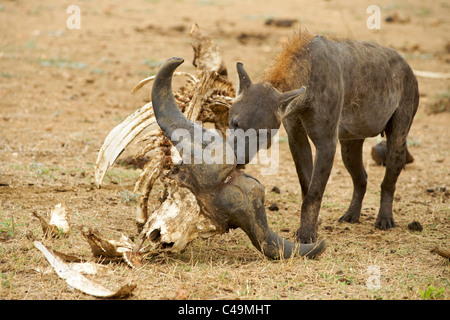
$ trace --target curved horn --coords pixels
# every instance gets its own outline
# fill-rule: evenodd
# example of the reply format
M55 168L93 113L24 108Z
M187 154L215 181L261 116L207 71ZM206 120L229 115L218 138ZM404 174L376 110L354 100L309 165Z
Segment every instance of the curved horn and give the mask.
M171 82L173 74L176 68L185 61L181 58L174 57L165 61L156 75L152 90L152 101L155 117L164 134L171 140L183 157L183 162L186 166L185 168L190 174L185 176L186 180L186 185L195 185L197 191L210 189L212 185L218 185L225 179L227 175L235 166L234 151L226 151L231 146L224 141L220 135L212 131L208 131L200 125L186 118L177 105L174 98ZM208 158L209 153L203 151L208 147L218 153L212 152ZM218 152L221 148L222 152Z
M288 240L284 239L278 235L268 226L265 210L262 204L256 211L254 216L241 219L239 225L249 237L253 245L266 256L273 259L287 259L292 256L314 258L318 256L326 250L326 241L322 240L315 243L307 244L295 243Z
M176 68L185 61L181 58L174 57L165 61L165 62L161 67L156 75L152 90L152 102L155 116L158 123L166 136L170 139L174 130L179 128L191 130L193 127L193 122L189 121L183 114L177 105L174 98L171 83L173 74Z
M321 240L315 243L307 244L294 243L282 238L270 230L269 236L265 244L261 249L264 254L269 257L276 259L282 257L286 260L292 256L297 256L310 258L314 258L318 256L323 253L326 248L326 244L325 240Z
M237 72L239 77L238 94L240 94L250 87L250 86L252 83L249 76L248 75L243 66L243 63L239 62L237 64Z

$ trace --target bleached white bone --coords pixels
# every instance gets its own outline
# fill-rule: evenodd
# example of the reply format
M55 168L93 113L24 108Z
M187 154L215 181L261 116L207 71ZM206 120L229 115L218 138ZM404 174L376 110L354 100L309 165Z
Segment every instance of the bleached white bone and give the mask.
M181 251L193 240L198 237L207 238L219 233L222 233L210 219L201 214L197 201L195 197L190 190L177 186L169 186L168 191L168 195L164 202L150 215L141 233L145 233L147 239L152 243L152 247L160 246L162 244L166 245L165 251L176 253Z
M113 165L117 158L130 143L145 130L152 130L158 127L153 111L152 103L150 102L131 114L111 131L108 135L99 151L95 167L95 182L98 188L101 184L108 168Z
M58 275L60 277L66 281L68 285L85 293L93 296L105 298L119 298L125 296L130 295L133 290L136 286L134 285L126 285L116 291L113 291L101 285L90 280L83 275L69 264L64 262L58 257L54 255L39 241L34 241L34 246L39 250L40 250L50 264Z

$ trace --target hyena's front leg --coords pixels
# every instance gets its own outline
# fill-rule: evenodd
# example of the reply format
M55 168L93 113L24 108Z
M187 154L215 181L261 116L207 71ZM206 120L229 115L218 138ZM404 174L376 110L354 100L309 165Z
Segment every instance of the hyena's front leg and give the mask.
M317 236L317 223L323 195L326 185L328 181L333 164L334 157L336 150L336 141L332 141L316 148L315 160L310 187L302 204L301 211L301 222L300 227L297 231L297 241L304 243L311 243L316 242Z
M296 117L294 119L290 118L291 119L285 118L283 121L283 126L285 127L288 137L289 146L296 168L302 193L302 199L304 200L308 191L311 179L313 164L311 147L306 133L301 123L300 118Z

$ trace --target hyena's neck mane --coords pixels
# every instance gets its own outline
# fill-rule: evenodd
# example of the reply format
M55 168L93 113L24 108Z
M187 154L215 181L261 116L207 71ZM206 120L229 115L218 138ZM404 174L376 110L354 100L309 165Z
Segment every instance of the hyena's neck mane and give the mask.
M278 54L270 66L265 71L262 78L262 82L268 82L280 91L284 92L300 88L303 85L307 85L309 79L311 66L310 59L308 52L308 47L310 42L315 36L305 31L300 31L293 36L283 47L282 51Z

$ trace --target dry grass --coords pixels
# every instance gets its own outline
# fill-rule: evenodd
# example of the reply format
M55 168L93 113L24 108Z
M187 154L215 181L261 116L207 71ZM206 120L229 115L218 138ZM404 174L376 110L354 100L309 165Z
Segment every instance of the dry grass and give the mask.
M352 225L336 222L345 209L351 195L351 186L342 164L337 158L333 174L324 199L319 227L320 237L328 240L329 246L319 260L295 259L270 261L255 250L244 233L238 230L206 240L195 240L183 254L172 256L159 256L146 260L141 270L131 269L124 263L110 263L106 265L108 272L94 279L113 290L128 282L138 284L132 299L173 299L180 296L189 299L421 299L429 288L433 288L430 298L445 299L449 297L449 264L429 250L435 247L449 245L448 193L429 194L422 189L420 199L414 195L418 190L400 187L395 205L397 228L386 232L375 230L373 226L377 209L378 195L375 179L370 181L361 223ZM68 238L48 240L43 242L53 249L89 260L93 260L88 244L82 238L78 227L85 225L97 228L105 237L118 239L121 233L132 235L136 233L132 214L136 204L122 193L131 188L139 170L117 167L110 176L111 182L99 190L93 189L88 181L92 180L92 173L85 173L82 179L79 174L63 174L58 183L71 186L61 190L54 186L56 170L43 174L38 185L24 187L30 197L26 202L21 197L25 190L7 194L3 186L1 209L2 234L0 255L1 297L8 299L91 299L91 297L70 289L55 273L51 272L45 259L33 246L32 239L41 239L42 235L38 221L31 216L32 209L44 214L50 211L49 203L60 201L65 203L70 212L71 224L75 227ZM273 184L280 186L281 194L267 192L266 206L276 202L281 210L267 213L272 227L283 236L291 238L298 225L299 190L295 188L296 176L286 173L286 184L277 184L277 179L264 178L268 190ZM372 290L367 287L370 265L380 269L380 289ZM27 168L20 171L13 169L8 173L20 179L33 175L33 169ZM424 228L422 232L408 231L407 224L413 220L420 221ZM376 176L384 169L369 163L369 174ZM403 180L412 179L413 166L405 171ZM418 200L412 203L404 200L411 195ZM283 165L283 161L281 171L294 169ZM255 167L248 170L257 173L259 169ZM280 146L282 153L286 147L283 142ZM103 203L101 208L96 203ZM12 217L13 224L8 224Z
M131 194L140 170L115 165L108 174L103 189L94 188L93 168L98 150L107 134L119 121L148 101L148 91L132 96L129 91L140 80L158 69L141 61L162 61L172 56L193 57L187 32L193 21L208 30L222 48L231 80L235 81L234 63L239 60L245 62L247 72L257 78L292 30L263 26L268 11L291 17L296 11L310 32L321 32L325 29L344 36L350 28L355 38L375 41L395 48L414 47L419 49L407 53L408 63L420 70L449 72L444 42L448 28L448 5L438 1L428 4L430 15L412 15L419 7L413 0L406 7L413 20L408 24L384 24L378 32L365 28L365 10L360 1L349 1L339 9L333 2L298 8L298 1L283 1L283 7L273 2L278 7L248 5L240 1L230 0L220 7L221 15L217 16L217 6L187 0L178 2L176 11L163 1L128 1L126 5L111 6L108 1L82 2L82 30L65 30L67 4L52 0L43 5L33 2L10 1L2 2L0 29L12 31L0 33L0 266L0 299L95 299L70 288L50 269L46 260L33 245L33 239L41 239L42 231L32 212L47 214L57 203L66 203L74 229L68 238L42 241L52 249L91 260L92 255L78 228L83 225L96 228L107 238L118 238L120 234L135 235L134 210L136 205ZM329 247L318 260L295 259L284 261L269 261L255 250L244 233L238 230L206 240L196 240L180 255L148 259L140 270L130 269L125 263L110 263L96 281L113 290L129 281L138 284L131 299L340 299L435 299L446 300L450 299L449 262L429 251L436 246L450 249L449 170L449 133L450 113L430 114L427 109L437 95L448 92L448 82L420 78L421 104L410 134L410 150L415 159L400 176L394 206L397 228L387 231L375 230L374 225L379 203L379 186L385 170L370 161L370 149L377 139L367 140L364 152L369 181L361 222L353 225L336 222L350 203L351 181L338 154L324 198L320 216L319 237L327 239ZM280 144L280 168L276 176L261 176L258 166L247 169L266 186L266 206L276 202L281 210L267 213L270 225L280 235L291 238L298 226L301 197L294 167L286 141ZM371 275L366 272L371 265L380 269L380 289L371 291L366 285ZM243 30L256 34L264 32L266 40L241 44L237 38ZM422 232L408 231L407 224L417 220L424 227ZM446 187L447 191L426 192L428 188ZM282 190L280 194L269 192L275 184ZM380 1L383 13L389 10L386 1ZM19 20L22 28L10 29ZM436 26L429 25L435 18L440 20ZM182 71L193 71L187 64ZM42 63L54 61L49 67Z

